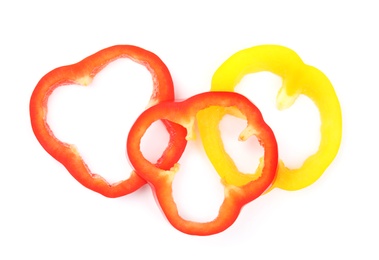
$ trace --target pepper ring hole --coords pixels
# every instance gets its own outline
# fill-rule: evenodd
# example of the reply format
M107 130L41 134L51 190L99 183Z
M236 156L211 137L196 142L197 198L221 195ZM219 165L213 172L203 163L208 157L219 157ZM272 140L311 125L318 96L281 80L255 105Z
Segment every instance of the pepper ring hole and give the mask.
M89 86L69 85L58 87L51 95L48 101L48 108L47 121L54 134L59 140L76 146L81 156L88 166L92 173L99 174L109 182L114 183L129 178L132 169L126 154L126 141L129 130L140 113L145 110L151 96L153 83L151 73L142 65L125 58L120 58L110 63L98 73Z

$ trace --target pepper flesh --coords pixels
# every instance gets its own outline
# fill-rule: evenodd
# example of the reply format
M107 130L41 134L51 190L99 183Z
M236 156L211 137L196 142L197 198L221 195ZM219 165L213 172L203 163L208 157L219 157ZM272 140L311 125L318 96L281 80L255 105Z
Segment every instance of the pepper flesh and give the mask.
M73 177L84 186L107 197L119 197L130 193L136 190L147 182L133 171L128 179L115 183L111 184L99 175L92 173L81 157L74 145L65 143L57 139L54 135L46 121L47 113L47 104L48 98L57 87L72 84L88 86L96 74L113 61L120 58L128 58L146 67L152 75L153 81L153 91L150 99L149 106L165 101L170 101L174 99L174 90L171 76L167 68L160 58L153 53L138 47L130 45L118 45L106 48L90 56L75 64L70 65L57 68L46 74L37 84L32 94L30 101L30 118L33 131L37 139L41 145L51 156L64 165ZM186 131L180 126L164 121L165 126L170 135L169 148L165 153L157 162L156 166L164 169L170 169L180 157L185 148L186 142L182 141Z
M149 182L155 193L158 202L162 210L170 223L177 229L182 232L193 235L209 235L221 232L234 223L244 205L258 197L269 188L275 178L276 174L278 159L277 143L274 135L269 126L265 123L259 110L246 98L238 93L228 92L207 92L193 96L186 100L181 102L166 102L158 104L144 111L138 118L130 130L127 141L127 152L131 163L138 173L140 175ZM224 184L225 196L218 215L213 221L202 223L183 219L179 214L172 193L172 184L175 173L180 169L178 164L170 170L164 170L160 169L145 159L140 149L140 145L141 139L150 125L157 120L165 119L184 126L187 130L187 135L186 139L190 140L194 138L193 129L198 112L210 107L224 107L242 115L247 120L247 127L240 133L239 140L247 140L251 135L256 135L261 144L264 148L264 155L261 164L261 170L254 180L242 185L235 185L229 184L222 178L222 183Z
M277 108L281 110L291 106L300 94L307 96L313 101L319 110L321 122L321 139L318 151L306 159L301 167L297 169L289 169L280 159L277 177L271 189L276 187L286 190L299 190L312 184L319 178L334 159L339 149L342 135L342 117L340 105L334 89L330 81L320 70L305 64L295 52L285 47L276 45L261 45L239 51L226 60L217 70L212 79L211 91L234 91L235 87L246 74L267 71L282 77L283 83L277 95ZM212 163L224 171L230 171L236 165L226 163L224 150L221 138L215 129L225 112L217 111L213 108L204 112L198 120L205 123L199 124L200 135L209 141L203 145ZM214 120L209 120L210 115L214 116ZM217 149L212 148L215 146L222 147Z

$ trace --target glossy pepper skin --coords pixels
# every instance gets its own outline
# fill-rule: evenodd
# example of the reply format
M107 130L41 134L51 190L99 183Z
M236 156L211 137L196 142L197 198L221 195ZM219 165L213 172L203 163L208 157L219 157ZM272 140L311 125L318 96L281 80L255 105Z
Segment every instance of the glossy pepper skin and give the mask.
M277 107L281 110L291 106L301 94L310 98L319 110L321 122L321 139L318 151L306 159L301 167L297 169L289 169L280 160L277 178L271 188L277 187L286 190L299 190L315 182L323 173L334 159L339 149L342 136L342 113L337 95L329 79L319 70L314 67L305 64L295 52L288 48L276 45L261 45L239 51L226 60L217 70L212 79L211 91L234 91L235 87L246 74L267 71L282 77L283 83L277 95ZM224 154L222 141L215 129L224 112L210 109L199 118L199 122L207 122L207 124L199 124L200 133L204 139L208 139L208 143L204 144L207 153L211 161L221 169L228 172L236 166L232 164L226 164L226 160L222 160ZM217 150L212 149L216 145L222 148ZM209 115L213 115L213 120L208 120Z
M269 188L275 178L276 174L278 159L277 143L274 135L269 126L265 123L259 110L246 98L238 93L228 92L207 92L193 96L182 102L167 102L161 103L149 108L140 115L130 130L127 141L127 152L131 163L138 173L152 186L158 202L162 210L170 223L177 229L182 232L193 235L210 235L218 233L224 230L234 223L242 207L259 196ZM258 139L264 148L264 155L262 161L260 174L253 180L245 184L240 186L229 184L222 179L225 191L225 196L218 215L213 221L202 223L192 221L184 219L180 216L172 194L172 184L175 173L180 169L178 164L170 170L164 170L160 169L145 159L140 149L140 145L141 139L150 125L155 121L165 119L181 125L187 129L187 140L194 138L193 133L193 129L198 112L210 107L218 107L231 109L234 113L239 114L247 120L247 127L240 133L239 140L247 140L250 136L255 135Z
M37 139L41 145L51 156L64 165L73 177L84 186L107 197L117 197L126 195L136 190L147 182L133 171L128 179L112 184L109 183L99 175L92 173L81 157L75 146L58 140L54 135L46 121L47 111L47 104L50 94L58 87L71 84L75 84L85 86L89 85L98 72L114 60L121 58L128 58L146 67L152 75L153 83L153 91L150 99L149 106L166 101L170 101L174 99L174 90L171 76L167 68L160 58L151 52L135 46L127 45L117 45L102 50L90 56L75 64L61 67L55 69L43 76L36 86L32 94L30 101L30 118L33 131ZM182 127L166 121L165 125L170 135L169 148L165 155L160 158L156 165L163 169L169 169L177 162L185 148L186 142L183 141L186 131Z

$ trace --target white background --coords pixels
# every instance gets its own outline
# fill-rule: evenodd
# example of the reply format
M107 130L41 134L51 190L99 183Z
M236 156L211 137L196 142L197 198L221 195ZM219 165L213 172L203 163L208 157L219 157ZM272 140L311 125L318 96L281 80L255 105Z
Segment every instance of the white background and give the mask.
M378 245L379 235L377 148L379 144L377 120L378 107L378 8L374 1L204 1L71 1L36 1L3 1L0 5L0 66L1 83L0 106L1 120L0 149L1 153L0 172L0 259L160 259L196 258L201 259L227 257L235 259L344 259L379 259ZM182 99L209 90L213 73L230 55L245 48L267 43L284 45L296 51L305 62L322 70L332 82L340 100L343 114L343 139L337 158L315 185L296 192L288 192L277 189L245 206L235 224L221 234L205 237L189 236L174 229L162 215L148 186L122 198L110 199L86 189L74 180L65 169L42 149L31 131L28 109L30 95L41 77L53 68L74 63L103 48L118 44L136 45L156 53L166 64L172 73L177 98ZM54 132L63 140L77 145L93 171L112 181L124 178L131 170L125 155L125 141L128 130L134 119L145 107L151 91L151 78L144 68L127 60L120 60L103 70L89 88L65 87L53 94L49 103L49 121ZM258 105L277 135L281 158L294 167L315 150L319 139L317 110L308 99L302 97L291 109L277 113L273 103L281 80L271 75L262 74L258 77L246 77L237 89ZM189 144L181 160L182 167L175 182L175 197L182 215L193 220L206 221L215 217L223 196L221 184L202 151L201 144L197 141ZM252 167L246 164L248 147L231 143L235 148L229 151L242 167ZM152 141L165 138L158 125L144 145L146 152L153 156L158 147ZM229 134L238 128L225 125L224 132Z

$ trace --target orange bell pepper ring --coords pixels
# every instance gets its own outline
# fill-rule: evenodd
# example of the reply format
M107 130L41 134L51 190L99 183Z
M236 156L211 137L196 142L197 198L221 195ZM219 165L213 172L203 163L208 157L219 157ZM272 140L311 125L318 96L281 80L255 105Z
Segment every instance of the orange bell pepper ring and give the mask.
M204 236L218 233L228 228L237 218L242 207L258 197L269 188L276 176L278 160L278 153L276 139L271 129L264 121L258 108L242 95L231 92L204 92L191 97L181 102L163 102L149 108L142 113L131 128L127 141L127 151L130 161L137 173L151 185L161 208L168 220L176 229L187 234ZM211 107L218 109L229 109L243 118L247 121L246 127L239 136L240 140L244 141L255 135L264 149L264 155L258 168L257 173L250 181L243 185L235 185L230 183L227 175L221 178L224 188L224 199L217 216L214 220L207 222L197 222L184 219L180 216L172 194L172 183L175 175L179 168L178 164L170 170L163 170L154 165L145 158L140 150L141 140L149 126L156 121L164 119L183 126L187 131L186 140L194 138L193 130L198 112Z
M301 167L297 169L290 169L280 160L276 179L270 189L277 188L288 190L299 190L317 181L336 156L340 146L342 135L342 115L340 105L335 91L329 79L319 70L314 67L305 64L295 52L288 48L276 45L262 45L239 51L226 60L217 70L212 79L211 91L234 91L235 87L246 74L267 71L282 77L283 83L277 95L277 108L281 110L288 108L294 103L299 95L304 95L310 98L318 108L321 121L321 139L318 151L306 159ZM219 121L227 112L210 108L198 115L198 123L201 137L207 154L214 166L223 175L229 172L238 170L225 151L218 129ZM246 183L251 177L247 174L240 173L241 178L235 181Z

